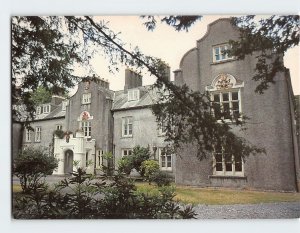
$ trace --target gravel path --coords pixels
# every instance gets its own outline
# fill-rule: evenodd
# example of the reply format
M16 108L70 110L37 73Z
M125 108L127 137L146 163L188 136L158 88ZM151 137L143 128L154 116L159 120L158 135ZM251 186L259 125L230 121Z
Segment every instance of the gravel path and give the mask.
M196 210L198 220L199 219L261 219L296 218L300 218L300 202L283 202L281 203L274 203L252 204L247 204L225 205L198 205L193 208Z

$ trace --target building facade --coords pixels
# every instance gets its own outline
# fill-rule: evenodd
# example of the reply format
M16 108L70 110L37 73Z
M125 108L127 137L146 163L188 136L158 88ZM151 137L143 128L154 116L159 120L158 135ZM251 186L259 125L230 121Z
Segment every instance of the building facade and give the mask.
M296 191L299 184L299 158L297 142L292 90L288 73L278 73L275 78L276 84L271 86L263 95L255 94L256 82L252 80L256 61L255 56L248 56L243 60L238 60L223 53L228 47L228 42L239 38L239 31L231 25L229 19L220 19L209 25L206 35L201 39L197 41L196 47L188 51L181 60L179 69L174 71L175 84L180 85L187 84L192 90L210 93L212 99L220 105L220 111L227 112L220 120L230 121L235 114L241 114L250 118L246 131L241 131L232 124L232 129L234 133L245 138L254 145L265 148L266 154L251 156L243 160L241 156L235 156L229 160L225 158L222 148L217 149L210 158L200 161L196 157L196 148L191 144L181 148L175 153L180 155L166 153L168 144L164 141L164 134L163 129L159 128L155 117L152 113L151 107L157 100L157 91L149 86L142 86L142 77L129 69L125 70L125 86L123 91L111 91L107 82L101 79L96 82L87 80L80 83L77 92L68 100L56 99L52 101L52 105L44 105L37 109L37 118L31 124L32 130L23 129L23 147L31 145L52 148L55 156L60 160L58 168L54 174L68 174L73 168L73 160L80 161L80 166L85 167L89 173L97 173L103 163L103 155L107 152L112 152L115 166L122 157L130 155L133 148L138 145L149 148L153 158L158 160L161 170L171 173L174 177L177 184L192 185L207 187L228 187L273 190ZM61 137L52 133L56 130L61 130L66 133Z
M253 80L255 66L257 61L255 56L246 56L244 60L238 60L221 52L228 48L228 41L239 39L239 31L231 25L230 19L220 19L210 24L204 37L197 41L196 47L188 51L183 57L180 63L180 69L175 71L175 83L179 85L185 83L192 89L203 92L208 91L214 101L221 106L221 111L229 113L221 119L229 122L236 112L250 118L246 124L247 131L240 131L232 124L232 129L235 134L243 137L254 145L264 148L267 153L249 157L244 161L240 158L225 159L223 148L217 149L208 160L200 161L196 158L193 146L182 147L180 153L186 155L176 159L176 183L201 186L214 186L239 187L260 189L296 191L299 178L299 156L296 149L297 142L295 139L294 109L291 102L293 97L289 74L285 73L277 73L275 78L276 84L271 86L263 95L255 94L255 89L258 83Z

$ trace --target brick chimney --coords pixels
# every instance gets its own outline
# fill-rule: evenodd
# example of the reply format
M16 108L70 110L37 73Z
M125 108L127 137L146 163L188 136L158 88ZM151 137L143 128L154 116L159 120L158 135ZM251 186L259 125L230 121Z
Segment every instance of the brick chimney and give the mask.
M125 92L129 89L135 88L141 86L142 86L142 76L132 70L128 68L126 68L125 73L125 84L124 88Z

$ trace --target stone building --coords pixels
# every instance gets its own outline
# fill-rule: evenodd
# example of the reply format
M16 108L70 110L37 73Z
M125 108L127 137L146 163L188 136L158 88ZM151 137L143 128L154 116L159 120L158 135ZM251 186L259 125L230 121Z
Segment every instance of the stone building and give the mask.
M54 155L61 160L55 174L67 174L73 169L73 160L79 160L81 166L86 168L88 172L94 173L101 169L103 162L103 155L107 152L112 152L114 165L124 156L130 155L134 146L138 145L149 148L153 157L159 161L161 170L172 173L177 184L192 185L207 187L228 187L273 190L296 191L299 184L299 157L297 144L295 119L293 101L293 94L288 73L278 73L275 78L276 82L263 95L255 94L254 90L258 83L252 80L256 61L254 56L246 56L244 60L238 60L223 53L228 47L229 40L239 39L239 31L231 25L229 19L220 19L210 24L204 37L197 41L196 47L186 52L181 60L179 69L174 71L175 84L179 85L186 84L193 90L210 93L213 100L221 105L221 111L228 110L228 115L224 115L222 120L230 122L232 115L237 113L249 117L248 130L241 132L232 124L232 131L254 144L265 148L267 153L248 157L245 162L239 155L226 161L222 147L215 151L207 160L198 161L195 149L191 144L181 148L176 152L182 156L165 153L164 131L159 128L151 109L157 98L157 91L149 86L142 86L142 77L129 69L125 70L125 90L111 91L107 82L103 80L93 81L88 80L79 83L77 92L68 100L59 99L55 96L51 103L41 106L37 110L37 117L31 124L33 131L25 129L23 133L23 147L30 145L43 146L54 151ZM64 135L53 136L53 130L64 130ZM16 132L21 130L20 125L16 125ZM17 133L12 136L18 138Z
M192 90L208 91L214 101L220 104L222 111L228 110L228 115L223 117L225 121L231 121L231 117L236 113L242 114L250 118L246 126L248 130L241 132L232 124L232 129L236 134L245 138L251 143L266 149L266 154L251 156L244 161L239 157L234 157L226 160L222 148L217 149L210 158L200 162L196 157L195 149L190 145L179 150L186 156L177 157L176 166L176 183L189 185L206 186L240 187L257 189L297 191L297 171L299 174L299 156L297 150L297 141L295 137L294 110L292 102L293 96L289 73L277 73L275 78L276 84L271 86L263 95L256 94L254 91L258 83L252 80L256 61L255 56L246 56L244 60L238 60L221 52L227 49L229 40L237 40L240 32L230 24L230 19L219 19L209 25L207 33L197 42L196 47L188 51L181 60L179 69L175 71L175 83L179 85L186 83Z

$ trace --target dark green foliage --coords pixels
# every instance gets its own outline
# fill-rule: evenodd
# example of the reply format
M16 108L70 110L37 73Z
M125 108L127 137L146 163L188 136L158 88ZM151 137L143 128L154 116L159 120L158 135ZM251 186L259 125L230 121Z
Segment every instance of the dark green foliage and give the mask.
M20 180L21 186L24 193L34 190L34 191L40 188L42 183L41 179L47 175L51 175L54 169L56 169L58 165L58 160L52 156L49 156L44 150L40 149L36 149L32 147L28 147L22 151L19 157L13 161L13 174L17 176Z
M158 172L157 170L157 172L153 174L152 179L151 181L155 182L155 184L159 187L166 186L170 186L173 180L173 178L167 173L159 170Z
M134 147L132 151L132 154L124 157L119 160L118 165L118 170L128 175L129 175L133 168L134 169L142 175L140 176L144 176L144 170L142 169L141 168L142 163L150 158L150 153L149 148L145 148L138 145L139 146Z
M73 177L63 180L56 185L54 189L50 189L46 186L27 195L17 194L14 199L13 215L15 218L28 219L101 219L129 219L144 218L148 219L167 218L195 218L196 215L190 207L183 208L177 203L173 201L174 195L174 189L170 187L164 187L160 189L159 195L150 195L146 193L138 192L132 180L123 177L120 173L114 176L112 180L106 180L105 176L96 179L91 175L86 174L84 170L80 168L73 173Z
M40 87L38 87L35 92L34 91L31 95L31 99L35 106L39 106L38 105L47 103L51 102L51 96L52 96L50 92L44 88Z
M158 172L159 172L159 166L158 161L154 160L146 160L142 162L141 166L141 170L143 170L145 179L146 180L150 183Z
M263 18L258 21L254 15L250 15L241 17L232 18L232 23L240 29L240 41L231 41L232 49L228 52L238 59L244 59L246 55L254 55L257 57L257 61L255 70L256 72L253 78L256 81L260 81L255 91L261 94L265 92L271 83L275 83L274 77L277 72L286 72L283 62L283 55L288 49L298 45L300 32L299 27L300 22L299 15L295 15L277 16L273 15L269 17Z
M143 23L146 27L148 30L152 31L156 28L157 20L157 19L161 21L161 22L171 26L175 28L176 31L186 30L187 31L197 20L201 20L202 16L185 15L167 16L163 17L155 16L148 15L150 16L142 16L140 17L147 20L147 21Z
M131 172L133 168L133 165L130 158L127 155L126 157L120 158L122 159L118 161L118 171L122 173L126 173L124 174L129 175Z
M55 130L54 132L54 136L55 134L58 138L63 139L65 135L65 132L62 130Z
M72 66L76 63L82 63L84 59L79 48L79 44L71 34L67 34L63 28L66 26L66 22L60 17L19 16L15 16L11 18L12 42L11 50L12 54L12 104L23 104L30 115L29 120L35 110L34 108L36 100L32 99L32 94L40 87L53 94L61 94L68 88L73 87L77 78L72 73ZM13 109L13 116L19 116L20 113L15 109Z
M145 148L140 146L137 146L133 148L132 155L128 157L132 158L131 159L133 168L140 173L141 176L145 175L144 174L144 172L142 168L141 170L141 166L144 161L149 159L150 157L150 152L149 148Z

